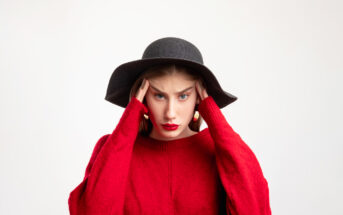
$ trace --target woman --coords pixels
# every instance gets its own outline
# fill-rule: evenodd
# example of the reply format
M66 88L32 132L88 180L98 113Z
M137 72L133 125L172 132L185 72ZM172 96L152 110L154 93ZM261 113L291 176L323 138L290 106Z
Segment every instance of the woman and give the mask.
M70 214L187 214L270 214L268 183L264 177L260 166L254 154L227 122L220 109L236 100L235 96L223 91L213 74L203 63L200 51L192 44L180 38L162 38L151 43L144 52L142 59L123 64L112 73L105 99L126 109L113 133L100 138L95 147L89 163L82 183L71 192L68 201ZM200 132L201 117L206 121L208 127Z

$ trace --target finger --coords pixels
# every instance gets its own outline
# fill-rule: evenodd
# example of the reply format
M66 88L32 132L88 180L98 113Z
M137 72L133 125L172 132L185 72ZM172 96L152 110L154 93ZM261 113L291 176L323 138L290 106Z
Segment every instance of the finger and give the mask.
M203 99L207 98L208 96L208 94L206 88L203 88Z
M144 78L141 84L140 88L143 89L145 85L146 81L146 79Z
M196 83L196 85L197 91L199 95L201 100L205 99L208 95L206 91L206 90L199 81Z
M200 95L199 84L197 80L195 84L196 91L199 97L202 97Z
M199 84L201 89L202 98L204 99L208 97L208 94L206 89L204 85L204 82L200 82L199 80Z
M144 98L144 96L145 96L149 86L149 84L148 80L144 79L142 83L140 88L139 88L137 92L136 97L139 101L143 102Z
M149 86L149 81L147 80L146 79L145 84L142 90L144 95L145 96L148 89L150 85Z
M201 100L205 99L204 98L204 92L203 94L204 88L200 82L199 80L198 85L198 90Z

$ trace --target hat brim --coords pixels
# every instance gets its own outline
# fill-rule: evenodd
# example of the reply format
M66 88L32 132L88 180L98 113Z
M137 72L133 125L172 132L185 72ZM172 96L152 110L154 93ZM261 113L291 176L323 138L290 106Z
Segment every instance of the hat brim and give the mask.
M216 78L210 70L205 66L196 62L191 61L187 60L171 58L152 58L150 59L143 59L129 62L121 65L116 68L112 74L109 82L105 99L106 100L114 104L125 108L129 101L129 96L131 88L134 83L141 74L149 68L157 65L169 63L173 63L180 64L193 70L198 72L203 78L207 87L207 91L210 96L212 96L219 108L222 108L237 100L237 97L223 90L220 85Z

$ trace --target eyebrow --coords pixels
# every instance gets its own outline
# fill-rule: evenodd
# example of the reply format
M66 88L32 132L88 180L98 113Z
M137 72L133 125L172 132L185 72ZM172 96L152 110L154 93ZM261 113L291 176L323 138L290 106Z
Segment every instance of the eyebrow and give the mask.
M193 88L195 86L190 86L192 87L189 87L176 93L177 94L182 93L189 90ZM151 85L149 86L160 93L164 93L164 92L158 89L150 84Z

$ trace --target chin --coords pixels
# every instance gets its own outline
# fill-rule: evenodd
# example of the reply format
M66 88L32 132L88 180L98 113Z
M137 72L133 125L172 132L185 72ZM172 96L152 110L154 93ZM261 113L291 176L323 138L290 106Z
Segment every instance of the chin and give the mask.
M172 138L177 138L179 135L180 137L181 131L176 130L174 131L168 131L162 130L162 132L159 132L159 135L162 137L167 139Z

